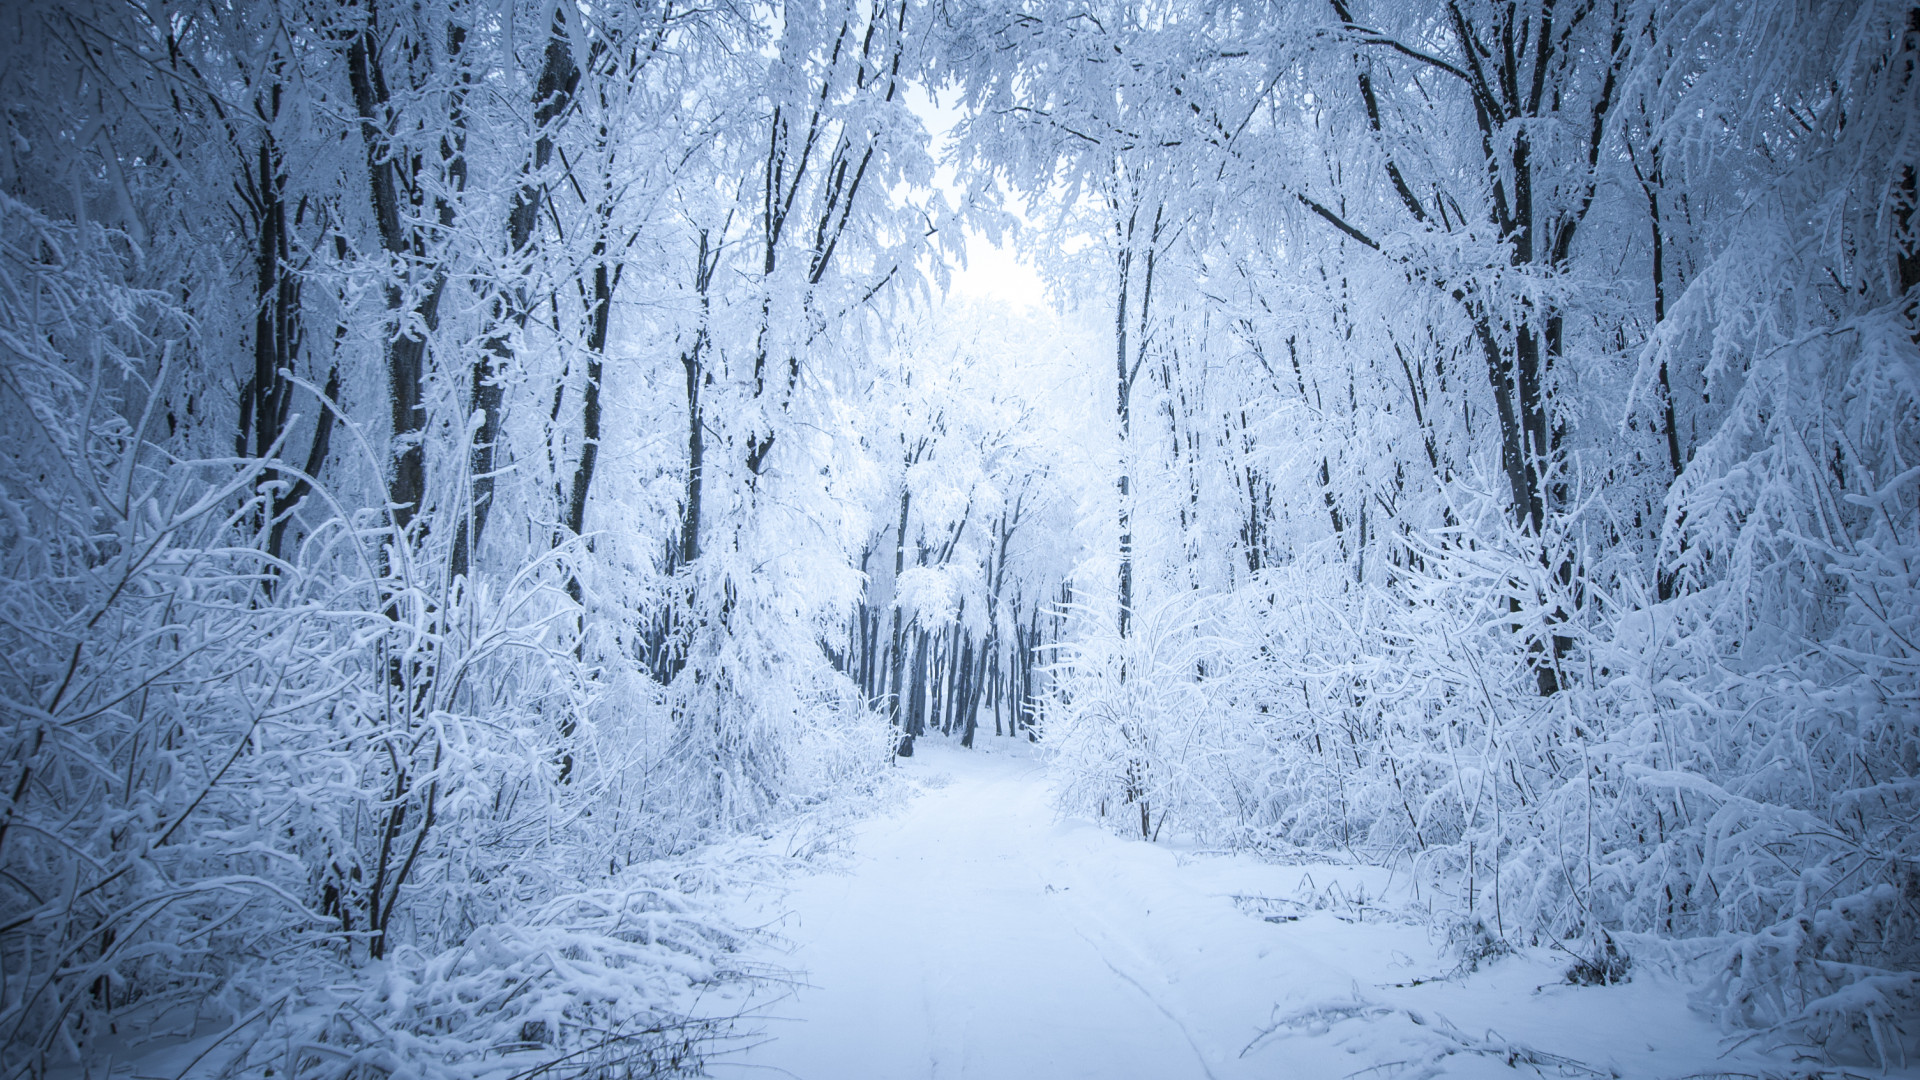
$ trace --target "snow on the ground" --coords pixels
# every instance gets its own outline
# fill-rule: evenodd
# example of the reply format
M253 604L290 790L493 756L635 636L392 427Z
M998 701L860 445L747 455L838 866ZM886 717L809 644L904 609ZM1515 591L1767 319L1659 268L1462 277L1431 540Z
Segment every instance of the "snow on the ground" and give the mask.
M899 764L923 792L895 812L860 824L842 866L795 881L789 892L762 895L740 918L767 924L786 946L757 959L794 974L790 993L756 1005L766 1038L709 1067L722 1078L789 1076L805 1080L892 1080L969 1077L977 1080L1488 1077L1523 1075L1653 1077L1788 1075L1793 1062L1754 1043L1732 1046L1712 1024L1687 1008L1685 986L1643 964L1627 985L1583 988L1561 982L1567 959L1551 952L1503 957L1469 973L1431 928L1366 899L1394 893L1389 875L1374 868L1275 865L1244 856L1202 855L1116 837L1088 820L1059 820L1050 805L1043 763L1024 743L986 738L973 752L923 741L916 756Z

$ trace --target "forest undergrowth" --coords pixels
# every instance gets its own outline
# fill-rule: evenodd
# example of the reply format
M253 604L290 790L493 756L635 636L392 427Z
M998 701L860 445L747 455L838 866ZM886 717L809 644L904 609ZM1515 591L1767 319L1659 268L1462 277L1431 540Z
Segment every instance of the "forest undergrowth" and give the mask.
M1096 3L881 0L580 4L567 0L26 0L0 8L0 1077L36 1079L150 1060L246 1078L687 1074L742 1030L696 1007L753 978L713 897L793 835L860 805L904 735L1042 737L1068 808L1149 842L1178 835L1290 857L1355 859L1407 871L1465 951L1555 947L1590 981L1672 962L1731 1036L1780 1039L1835 1061L1890 1065L1920 1050L1920 10L1908 0L1505 0ZM1047 293L964 297L966 255L1002 242L1023 252Z
M1920 981L1911 771L1916 666L1904 629L1920 606L1911 543L1904 546L1881 517L1879 535L1847 552L1810 544L1736 582L1661 602L1627 578L1616 595L1575 601L1544 569L1567 557L1509 533L1507 548L1435 542L1385 584L1356 588L1333 566L1293 566L1257 575L1228 595L1178 591L1138 616L1127 639L1108 632L1066 647L1042 726L1068 806L1148 839L1177 834L1278 859L1349 859L1408 871L1427 917L1450 934L1468 966L1517 942L1561 950L1573 983L1626 981L1637 958L1699 982L1694 1004L1734 1030L1756 1030L1846 1063L1910 1061ZM1811 569L1846 606L1759 649L1738 639L1780 630L1753 617L1789 607L1741 596L1739 583L1800 590ZM1549 635L1568 639L1550 698L1537 689Z
M8 389L22 407L8 412L9 551L5 615L6 671L34 696L12 696L20 736L3 834L9 887L4 1020L8 1075L32 1075L112 1049L182 1072L306 1077L695 1075L704 1056L743 1034L733 1017L701 1011L702 991L752 977L732 960L745 934L715 910L716 892L789 856L715 846L742 830L777 821L791 839L872 783L889 747L880 724L846 702L785 696L788 709L843 719L781 734L780 786L743 810L721 788L753 782L689 765L680 711L643 680L616 683L577 633L578 608L564 590L576 553L560 547L484 588L422 572L446 554L444 542L398 543L390 509L346 510L334 485L300 477L324 509L280 558L249 542L278 492L260 459L188 459L157 452L148 437L169 391L170 357L142 373L137 351L187 319L165 296L102 284L104 269L61 259L87 250L77 232L6 200ZM376 476L366 431L342 416L334 436Z

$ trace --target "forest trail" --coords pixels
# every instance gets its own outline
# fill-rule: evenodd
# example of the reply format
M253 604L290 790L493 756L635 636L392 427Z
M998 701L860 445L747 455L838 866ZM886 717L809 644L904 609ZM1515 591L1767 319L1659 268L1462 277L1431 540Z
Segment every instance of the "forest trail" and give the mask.
M1384 872L1366 868L1288 867L1122 840L1089 821L1056 818L1041 762L1026 746L983 737L985 749L969 752L926 742L902 766L923 789L903 810L859 825L849 866L803 879L766 909L791 950L761 959L796 972L799 986L762 1010L766 1038L710 1068L721 1078L788 1076L804 1080L906 1080L912 1078L1170 1080L1258 1077L1338 1078L1382 1066L1375 1076L1514 1077L1508 1052L1533 1055L1550 1075L1682 1076L1765 1059L1720 1055L1716 1032L1685 1008L1682 987L1651 973L1626 987L1578 988L1556 984L1562 963L1548 957L1504 959L1487 971L1433 981L1459 965L1428 930L1365 900L1392 887Z

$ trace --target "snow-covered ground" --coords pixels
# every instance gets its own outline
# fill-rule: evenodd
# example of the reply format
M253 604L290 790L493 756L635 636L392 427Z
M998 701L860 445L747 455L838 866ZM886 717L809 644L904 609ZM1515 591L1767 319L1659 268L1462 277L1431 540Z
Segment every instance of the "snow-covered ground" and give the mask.
M918 756L899 763L920 792L899 811L862 822L841 865L749 902L740 918L769 925L786 946L756 959L795 973L790 995L757 1005L767 1037L710 1068L727 1080L774 1076L835 1080L971 1077L986 1080L1510 1076L1774 1077L1809 1071L1751 1041L1737 1046L1686 1005L1686 987L1643 963L1627 985L1583 988L1562 983L1566 957L1547 951L1503 957L1469 972L1436 932L1373 898L1398 895L1386 872L1370 868L1285 866L1123 840L1086 820L1061 820L1051 811L1043 763L1025 744L987 738L974 752L922 741Z

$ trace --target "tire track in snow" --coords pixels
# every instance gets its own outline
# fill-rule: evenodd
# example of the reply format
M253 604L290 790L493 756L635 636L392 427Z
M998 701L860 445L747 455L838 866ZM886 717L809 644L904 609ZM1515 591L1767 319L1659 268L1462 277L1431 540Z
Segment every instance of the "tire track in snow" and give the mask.
M1109 954L1095 940L1075 926L1075 932L1091 946L1109 970L1133 987L1137 991L1178 1029L1192 1050L1197 1061L1208 1080L1219 1080L1201 1046L1184 1020L1171 1009L1156 995L1147 989L1143 983L1114 962Z
M1170 850L1120 840L1091 821L1054 816L1038 763L1010 753L954 752L929 744L911 766L927 780L898 813L875 816L856 826L845 872L800 879L777 902L790 918L792 950L778 966L806 972L776 1016L761 1012L771 1039L709 1065L710 1075L730 1080L1183 1080L1262 1080L1351 1076L1405 1068L1413 1055L1428 1063L1424 1075L1513 1075L1491 1048L1553 1046L1572 1062L1593 1061L1635 1077L1776 1072L1786 1063L1754 1053L1725 1058L1716 1029L1687 1010L1683 987L1648 978L1625 988L1558 988L1558 960L1516 957L1470 979L1405 982L1451 962L1423 928L1389 923L1350 925L1322 915L1276 927L1233 907L1230 896L1286 897L1310 881L1305 869L1236 858L1183 863ZM1445 1044L1438 1060L1428 1027L1384 1017L1313 1029L1290 1025L1250 1053L1239 1053L1257 1034L1328 1004L1351 1004L1357 984L1395 1016L1444 1011L1460 1018L1462 1032L1497 1027L1503 1037Z
M1135 966L1153 968L1165 975L1168 969L1158 964L1127 940L1129 936L1064 888L1057 895L1056 903L1071 909L1076 918L1066 920L1058 910L1053 914L1090 947L1105 967L1127 984L1179 1031L1207 1080L1220 1080L1190 1024L1160 996L1148 988L1145 982L1114 960L1114 952L1123 950L1137 962ZM1022 853L1021 859L1039 880L1047 876L1029 851ZM1081 874L1074 874L1076 882L1086 889L1088 880ZM1071 873L1076 869L1063 860L1058 867ZM1082 927L1093 927L1102 940L1097 940Z
M928 783L899 813L869 819L856 829L853 860L845 875L798 882L786 901L801 923L789 961L807 972L806 984L767 1032L775 1038L729 1061L709 1063L714 1076L743 1080L772 1073L809 1080L1184 1080L1271 1077L1271 1067L1231 1058L1269 1013L1271 977L1257 977L1253 955L1273 930L1224 906L1218 886L1198 893L1161 850L1125 843L1091 823L1055 816L1040 766L1023 755L939 753L930 746ZM1341 1075L1352 1070L1342 1052L1335 1072L1314 1061L1298 1076Z

